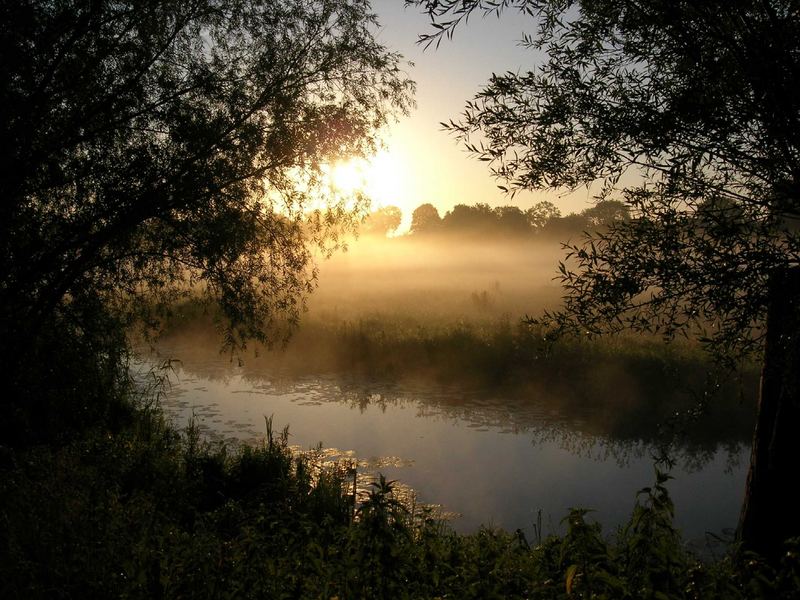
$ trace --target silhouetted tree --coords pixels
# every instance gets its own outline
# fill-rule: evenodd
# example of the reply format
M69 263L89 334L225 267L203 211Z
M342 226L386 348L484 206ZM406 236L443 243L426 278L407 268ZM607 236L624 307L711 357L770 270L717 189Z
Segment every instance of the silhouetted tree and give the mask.
M608 227L620 221L626 221L630 219L630 207L623 202L618 200L601 200L592 207L583 211L581 213L592 227Z
M575 239L582 235L590 229L590 224L587 219L583 214L571 213L570 214L549 219L542 228L542 233L550 238L563 242Z
M383 207L369 214L366 218L360 229L365 235L369 235L385 237L396 230L400 226L402 219L402 212L397 206Z
M501 206L494 208L493 212L497 220L498 230L504 235L523 236L531 233L531 227L526 213L516 206Z
M630 328L672 336L680 332L697 332L718 354L764 348L764 367L752 463L739 533L745 546L776 557L784 538L800 535L800 487L794 485L800 448L800 240L797 225L800 214L800 10L793 0L736 0L697 2L598 0L408 0L409 4L424 6L438 27L421 41L435 44L475 10L498 11L511 7L535 18L536 32L523 40L524 45L542 50L547 58L536 71L497 74L466 108L463 118L449 126L510 190L559 187L573 188L602 181L602 198L625 201L634 219L616 221L573 250L574 269L564 271L565 310L550 316L553 324L593 332ZM480 136L480 144L470 142L473 133Z
M557 206L548 201L540 201L525 211L529 224L534 229L539 229L545 226L550 220L560 218L561 213Z
M0 6L2 176L0 180L0 330L3 366L13 373L24 361L19 352L55 318L78 343L97 330L98 311L123 318L156 301L166 302L188 289L215 299L227 320L228 340L237 344L250 337L265 339L280 317L292 321L314 280L309 244L336 244L335 232L355 220L364 208L346 209L342 197L327 196L320 183L320 164L373 152L375 131L397 110L406 110L412 85L401 70L400 60L373 39L375 20L364 0L208 0L144 2L67 0L60 2L41 1L5 2ZM311 199L328 205L308 214Z
M412 232L424 231L457 236L504 237L521 237L530 236L536 230L556 232L581 233L587 226L587 218L579 215L571 215L567 218L561 219L559 210L551 203L544 201L525 211L516 206L499 206L493 208L484 202L473 205L457 204L440 219L435 208L429 204L424 205L415 210L411 228Z
M480 233L485 234L496 222L497 218L491 207L487 204L483 203L477 203L474 205L456 204L450 211L447 211L442 219L442 229L450 233L457 233L461 234L470 233Z
M441 224L442 220L436 207L429 203L426 203L419 206L413 211L410 232L416 234L425 233L429 233L436 230Z

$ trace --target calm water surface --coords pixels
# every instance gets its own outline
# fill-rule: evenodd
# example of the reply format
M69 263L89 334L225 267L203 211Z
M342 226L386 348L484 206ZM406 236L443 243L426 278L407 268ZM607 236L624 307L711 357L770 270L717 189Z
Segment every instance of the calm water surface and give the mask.
M415 387L317 377L284 377L264 367L255 370L210 350L199 359L197 350L174 341L159 348L161 356L192 358L176 364L161 405L180 426L194 415L203 431L213 438L235 442L256 440L265 434L265 416L272 416L277 430L290 426L290 443L305 449L322 443L324 447L355 453L366 470L379 471L414 488L419 502L439 504L457 516L451 523L456 530L469 533L485 523L530 534L540 510L545 533L559 531L559 523L571 506L593 508L592 516L609 532L629 518L637 490L654 482L652 447L644 440L621 441L585 432L594 415L592 409L567 415L527 397L524 402L487 394L426 385ZM709 532L725 536L735 526L743 492L749 449L743 444L707 446L701 454L680 451L669 488L676 505L676 523L686 538L698 542ZM142 377L157 360L150 355L135 366Z

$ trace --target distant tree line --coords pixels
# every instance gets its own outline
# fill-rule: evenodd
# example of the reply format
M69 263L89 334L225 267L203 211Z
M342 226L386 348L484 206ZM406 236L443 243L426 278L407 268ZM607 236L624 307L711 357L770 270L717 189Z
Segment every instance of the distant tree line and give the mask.
M491 207L483 202L472 205L458 204L441 216L437 208L428 202L413 210L409 234L417 236L439 235L495 237L512 237L546 236L565 240L584 231L608 227L614 222L631 220L630 212L624 203L614 200L605 200L579 213L573 213L563 216L558 208L550 201L542 201L525 210L517 206L505 206ZM361 233L370 236L388 236L398 229L402 220L402 212L397 206L387 206L370 213L362 224Z

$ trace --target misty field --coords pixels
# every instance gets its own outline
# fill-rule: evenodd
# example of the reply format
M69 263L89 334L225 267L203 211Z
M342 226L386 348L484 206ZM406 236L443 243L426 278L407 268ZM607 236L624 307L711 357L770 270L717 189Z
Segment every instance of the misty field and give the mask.
M679 338L668 344L658 337L629 334L591 339L573 335L552 341L540 326L528 324L527 319L559 307L562 290L556 278L558 261L565 255L561 245L551 241L514 240L504 243L472 239L442 240L405 236L394 239L367 238L351 242L348 250L320 262L319 287L308 299L308 309L289 341L266 348L256 345L227 353L247 371L267 367L292 375L335 374L353 378L401 383L434 383L476 390L503 389L515 398L536 396L537 401L610 407L615 419L624 420L629 413L647 414L652 428L672 414L692 411L699 404L726 403L726 426L737 424L746 440L755 398L756 368L745 362L734 376L712 363L698 343ZM178 335L192 343L182 344L183 360L192 361L192 353L218 352L223 342L214 332L212 308L189 302L175 308L161 342ZM721 426L710 421L700 431Z

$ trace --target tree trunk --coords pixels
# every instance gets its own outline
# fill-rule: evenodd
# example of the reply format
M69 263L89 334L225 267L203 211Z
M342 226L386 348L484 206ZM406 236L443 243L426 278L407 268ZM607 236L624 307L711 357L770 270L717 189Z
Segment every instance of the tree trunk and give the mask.
M738 536L744 549L754 551L773 561L780 557L783 543L788 538L800 535L800 420L800 267L776 271L771 278L764 360L761 378L757 420L743 507L738 530Z

